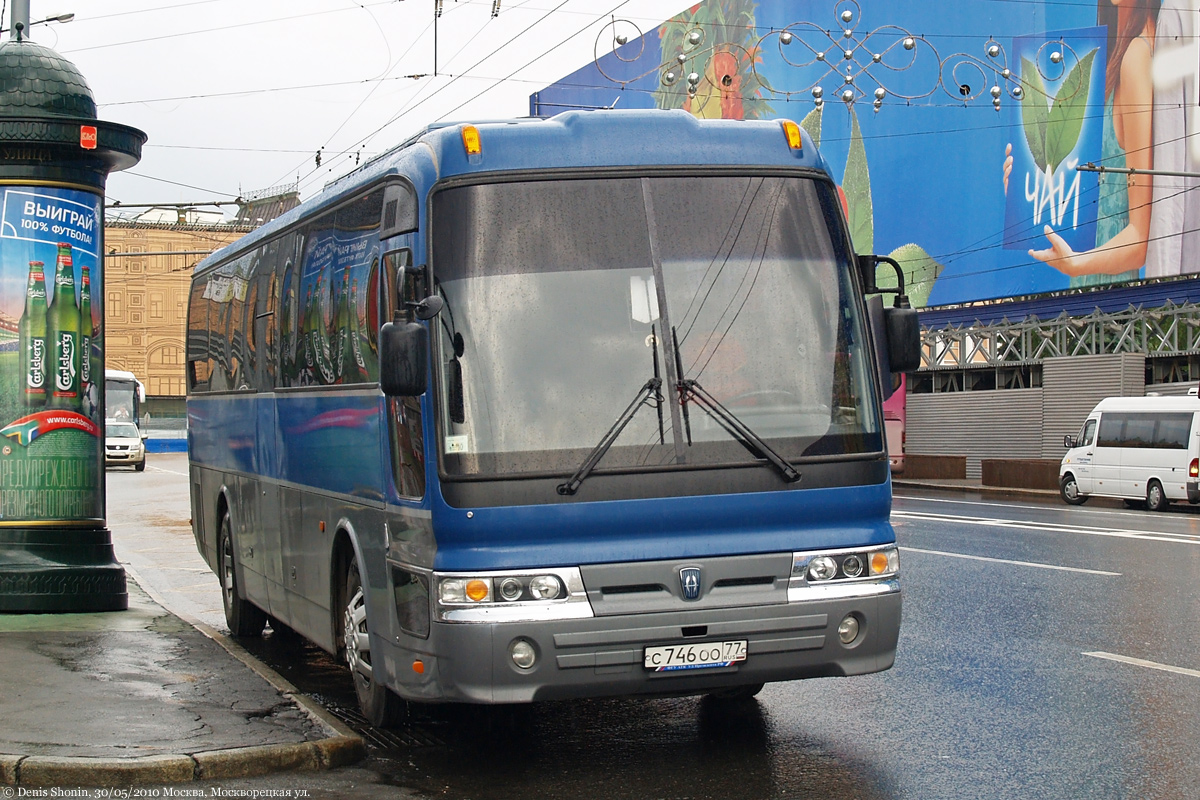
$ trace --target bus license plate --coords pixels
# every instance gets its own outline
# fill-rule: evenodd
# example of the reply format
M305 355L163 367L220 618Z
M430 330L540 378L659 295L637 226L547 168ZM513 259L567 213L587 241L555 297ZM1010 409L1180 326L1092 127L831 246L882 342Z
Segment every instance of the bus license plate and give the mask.
M647 647L644 652L644 667L659 672L725 667L747 659L747 640L734 641L699 643L667 646Z

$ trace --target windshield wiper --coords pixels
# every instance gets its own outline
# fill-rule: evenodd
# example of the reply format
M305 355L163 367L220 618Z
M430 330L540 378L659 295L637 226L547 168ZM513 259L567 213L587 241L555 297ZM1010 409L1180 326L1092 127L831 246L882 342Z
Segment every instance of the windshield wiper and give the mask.
M592 450L579 468L568 481L557 486L557 492L561 495L574 495L582 483L590 474L638 411L644 405L652 398L660 410L660 427L661 425L661 410L663 398L660 391L662 384L661 378L657 376L648 380L639 391L634 400Z
M757 458L765 458L776 468L788 483L794 483L801 480L802 475L793 465L772 448L749 427L705 390L698 381L684 378L677 336L672 327L672 340L679 379L677 387L685 421L688 445L692 444L690 426L688 419L688 402L694 402L702 408L729 434Z

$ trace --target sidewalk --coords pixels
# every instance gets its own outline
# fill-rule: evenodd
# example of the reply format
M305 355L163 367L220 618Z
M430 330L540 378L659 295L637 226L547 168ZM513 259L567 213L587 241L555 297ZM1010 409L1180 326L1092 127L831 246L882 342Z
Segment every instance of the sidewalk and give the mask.
M1003 497L1022 497L1032 499L1054 499L1059 497L1059 492L1055 490L1033 489L991 486L983 485L981 482L969 479L906 479L902 476L893 476L892 481L894 489L915 489L977 493L983 495Z
M44 787L107 786L241 778L283 771L329 769L358 761L366 754L362 739L302 696L283 678L245 654L236 644L199 621L189 624L154 601L129 574L129 611L91 614L0 615L0 786Z

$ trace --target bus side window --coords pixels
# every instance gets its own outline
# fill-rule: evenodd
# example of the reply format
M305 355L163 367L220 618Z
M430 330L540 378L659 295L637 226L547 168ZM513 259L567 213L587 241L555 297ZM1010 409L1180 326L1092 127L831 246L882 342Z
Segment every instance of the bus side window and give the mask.
M1083 433L1077 446L1089 446L1093 445L1097 424L1096 419L1086 421Z
M403 311L403 303L416 301L423 287L418 285L419 277L409 269L412 265L412 251L408 248L388 252L384 255L383 284L384 291L383 306L385 313L379 324L392 321L398 308ZM398 283L399 272L403 267L404 271L403 284Z
M198 281L193 285L190 297L186 346L188 389L190 393L208 392L210 388L211 366L209 359L209 329L208 316L210 304L206 296L207 281Z

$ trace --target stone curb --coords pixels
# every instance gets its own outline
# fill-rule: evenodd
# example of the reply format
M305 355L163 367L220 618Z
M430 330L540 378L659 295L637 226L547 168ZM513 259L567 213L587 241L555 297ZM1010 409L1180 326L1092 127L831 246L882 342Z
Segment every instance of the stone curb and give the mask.
M1058 490L1031 489L1010 487L989 486L980 484L955 484L940 482L935 480L905 479L892 479L893 487L958 492L966 492L1001 496L1039 498L1055 498L1059 496Z
M322 771L352 764L367 756L363 739L340 721L299 693L295 686L269 667L256 659L230 639L200 621L168 609L162 597L142 580L130 565L122 564L128 574L163 609L194 627L260 676L307 714L314 724L328 735L324 739L308 742L255 746L125 759L116 758L30 756L0 754L0 785L36 788L181 783L199 780L221 780L252 777L288 771Z
M164 784L208 780L224 780L254 777L286 771L320 771L355 763L366 754L361 738L336 736L315 742L235 748L192 753L124 759L108 758L0 755L0 785L40 788L76 786L117 786L131 784Z

